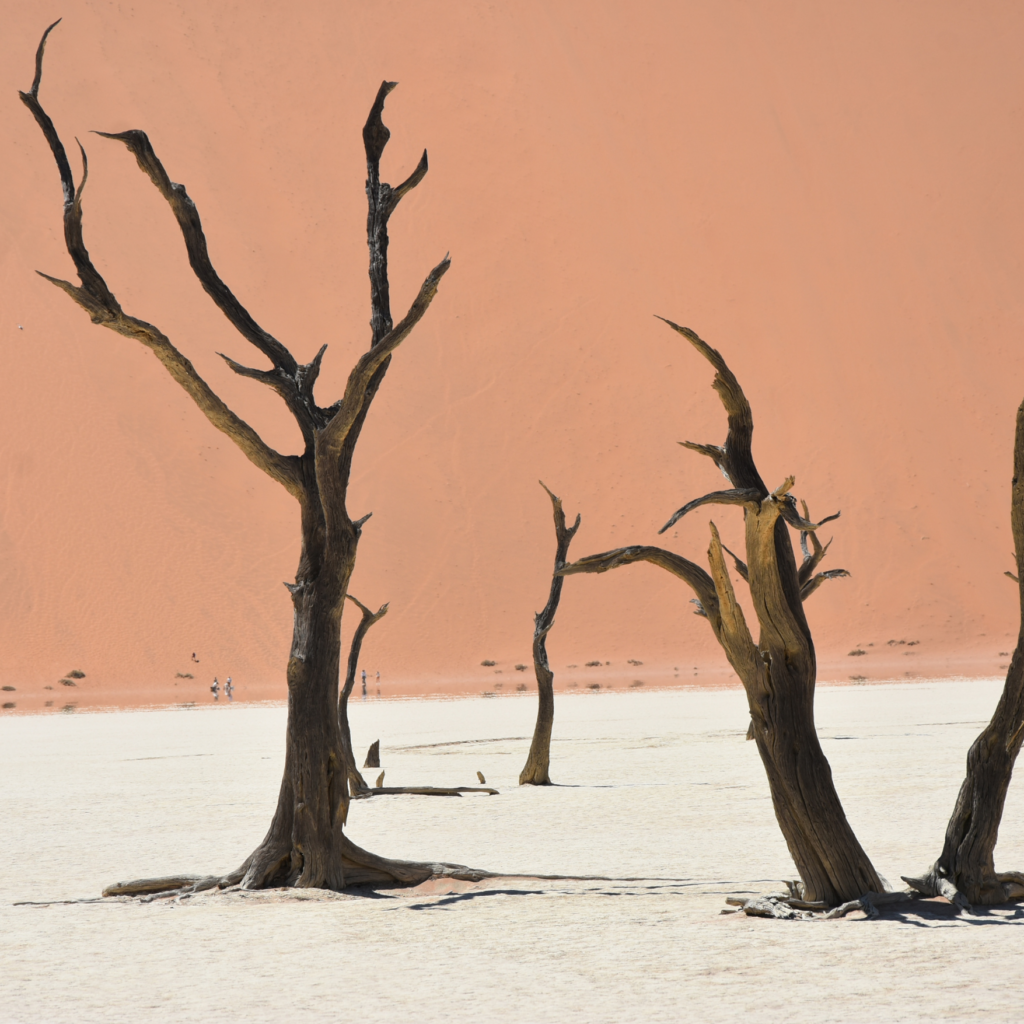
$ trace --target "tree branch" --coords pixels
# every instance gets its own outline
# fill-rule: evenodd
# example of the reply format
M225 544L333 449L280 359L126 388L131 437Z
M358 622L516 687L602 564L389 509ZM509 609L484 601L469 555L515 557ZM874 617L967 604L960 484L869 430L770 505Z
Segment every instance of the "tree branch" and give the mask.
M719 352L708 345L693 331L664 318L657 317L685 337L709 361L716 371L713 386L720 398L727 413L729 430L724 448L715 453L711 446L683 442L685 446L711 457L735 487L756 489L763 498L768 492L755 466L751 451L753 423L750 405L736 378Z
M368 200L367 236L370 253L369 273L371 285L371 347L376 347L392 330L388 273L387 251L389 242L387 228L389 219L403 196L422 181L428 170L427 153L425 149L415 171L395 189L380 179L380 160L391 134L381 119L386 98L398 83L385 81L381 84L363 130L363 136L367 165L366 193Z
M344 395L332 419L317 439L318 468L322 453L337 457L349 431L363 407L371 380L386 360L408 335L423 316L437 292L440 281L451 265L447 255L444 260L433 269L425 280L406 317L397 325L374 347L362 355L349 375Z
M243 337L270 359L273 365L273 371L243 370L237 362L228 362L232 369L272 387L283 399L296 420L308 449L312 447L314 431L327 423L327 415L316 404L312 395L312 384L318 374L323 348L312 364L300 365L285 346L256 323L250 314L218 275L211 262L199 212L183 185L171 181L144 131L130 130L122 133L96 132L103 137L122 142L135 157L139 166L147 175L170 206L184 238L190 265L204 289Z
M139 166L147 175L170 206L184 238L190 264L202 286L236 329L252 344L267 356L275 366L294 376L297 369L297 362L284 345L258 325L216 272L210 260L206 240L198 210L183 185L172 182L154 151L146 133L139 130L130 130L119 133L96 132L99 136L122 142L135 157Z
M102 277L93 265L83 241L81 200L88 173L87 159L82 146L83 178L76 191L64 147L51 120L37 100L41 80L43 55L47 37L56 22L44 32L36 56L36 73L30 93L18 93L39 124L55 158L64 191L64 228L66 245L81 282L81 287L45 274L41 275L71 296L88 313L93 322L141 342L152 350L171 375L185 390L213 425L229 436L252 462L301 500L303 494L297 458L282 455L266 444L252 428L228 408L199 375L191 363L155 326L125 313Z
M683 580L693 589L716 633L719 629L715 624L720 618L718 598L714 582L709 574L698 565L672 552L649 546L631 546L589 556L567 565L556 571L555 576L564 576L580 573L602 573L620 566L642 561L646 561L665 569Z
M806 601L826 580L851 576L850 572L844 569L834 569L821 572L810 578L807 582L802 584L800 594L802 600Z
M353 749L347 711L349 698L353 689L363 640L369 628L383 617L388 612L389 604L385 603L374 613L351 594L346 594L347 598L361 610L362 616L352 638L347 666L345 682L339 697L338 711L340 728L342 736L342 749L349 788L351 795L367 790L367 785L357 767Z
M689 502L672 515L669 521L659 530L659 534L663 534L679 520L689 512L703 505L710 504L733 505L743 505L755 508L759 505L762 495L756 489L750 488L713 492Z
M723 544L723 549L733 558L736 571L741 577L745 581L749 583L749 570L747 564L743 561L733 552Z

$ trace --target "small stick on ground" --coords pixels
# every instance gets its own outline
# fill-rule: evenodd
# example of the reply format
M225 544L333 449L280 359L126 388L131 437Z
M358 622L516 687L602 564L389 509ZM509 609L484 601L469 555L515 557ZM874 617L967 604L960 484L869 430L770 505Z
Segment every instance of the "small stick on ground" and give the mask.
M541 612L535 615L535 627L533 645L534 668L538 686L538 713L529 755L519 779L520 785L549 785L550 744L554 711L553 674L549 666L546 648L546 637L553 625L562 590L562 577L553 575L547 604ZM555 561L555 572L565 565L569 546L581 523L581 518L578 513L574 526L567 528L561 500L539 481L551 500L557 543Z
M499 795L499 791L488 787L433 787L427 786L389 787L377 786L353 795L353 799L362 799L380 795L417 795L440 796L460 796L464 793L484 793L490 795Z

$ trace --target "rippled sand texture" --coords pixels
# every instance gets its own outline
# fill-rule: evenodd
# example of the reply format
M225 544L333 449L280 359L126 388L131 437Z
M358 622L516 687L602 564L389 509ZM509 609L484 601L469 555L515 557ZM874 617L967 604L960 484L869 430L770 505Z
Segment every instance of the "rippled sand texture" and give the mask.
M540 477L585 519L573 549L580 555L656 539L656 531L685 500L722 485L713 467L675 441L721 442L725 428L708 367L652 314L687 323L727 354L754 404L758 461L772 487L792 472L814 515L842 510L828 564L854 573L817 593L808 608L829 679L997 673L1016 621L1007 512L1014 412L1024 392L1024 288L1023 9L1019 4L692 0L522 2L224 3L113 5L66 0L40 93L70 148L77 135L91 154L84 223L90 252L127 310L162 327L234 407L282 450L295 450L296 433L275 395L230 373L215 353L259 363L193 280L171 213L123 148L88 132L146 128L170 173L199 203L217 267L257 319L305 360L330 342L317 394L329 402L369 337L361 126L382 78L402 83L388 100L385 175L399 182L428 146L431 172L392 221L392 302L402 311L425 272L449 249L454 262L436 302L391 368L361 440L351 495L354 516L370 511L352 591L368 604L392 606L365 646L366 667L394 688L435 690L454 677L506 679L528 658L533 612L544 603L554 538ZM174 688L175 672L195 672L199 693L217 675L282 696L298 535L295 504L212 429L146 350L99 328L33 271L72 274L60 238L60 183L39 131L14 94L30 85L33 51L50 12L8 3L0 36L0 129L9 146L0 171L0 488L0 681L40 689L77 667L97 689ZM683 585L648 565L569 582L549 648L556 671L597 659L648 683L723 664ZM696 514L662 541L700 559L708 544L707 515ZM741 541L736 509L713 512L730 547Z
M391 856L446 859L503 872L613 876L609 881L556 882L514 877L369 895L277 891L166 904L11 906L14 901L88 897L113 880L162 872L229 870L255 845L267 826L281 769L284 710L251 708L0 719L0 817L18 826L0 831L0 963L0 1021L80 1024L132 1022L335 1021L344 1016L369 1022L579 1022L583 1024L659 1021L1017 1021L1021 1010L1011 965L1024 953L1024 914L1013 908L956 918L941 900L872 921L786 922L719 916L726 895L772 891L794 871L771 811L766 782L753 745L745 742L746 704L737 691L559 697L551 770L560 787L519 789L514 782L526 756L534 701L381 702L353 708L353 733L358 749L379 738L389 784L475 784L478 769L501 795L458 798L381 797L353 804L348 831L357 842ZM890 879L922 869L937 853L970 742L997 698L998 682L823 688L818 697L820 733L851 822L881 872ZM1024 866L1024 799L1016 782L1010 791L996 862L1005 869Z

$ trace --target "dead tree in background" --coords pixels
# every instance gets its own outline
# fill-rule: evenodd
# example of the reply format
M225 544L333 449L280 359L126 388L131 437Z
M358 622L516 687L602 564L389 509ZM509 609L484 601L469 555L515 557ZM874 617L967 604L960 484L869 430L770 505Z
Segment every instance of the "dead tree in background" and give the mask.
M685 446L710 458L731 483L731 489L711 493L685 504L659 532L663 533L690 511L707 504L735 505L744 508L746 561L736 566L748 581L761 635L755 645L734 593L719 534L713 522L708 556L711 572L676 554L653 546L626 547L581 559L559 570L559 575L604 571L635 562L648 561L683 579L696 593L699 614L704 615L746 690L755 740L767 774L776 816L803 883L803 900L834 906L884 887L848 823L817 736L813 710L817 659L802 603L831 574L814 572L825 552L817 544L797 567L788 526L810 535L830 517L817 524L800 517L791 493L792 476L772 492L762 481L751 454L753 423L749 402L721 355L688 329L665 321L689 341L716 369L714 384L728 415L728 435L724 446L684 442Z
M967 756L966 774L946 830L944 845L939 858L923 878L903 878L909 885L928 896L943 896L963 908L970 904L993 905L1024 897L1024 872L995 872L994 852L1005 801L1017 755L1024 739L1024 583L1024 471L1024 402L1017 410L1011 502L1011 519L1017 573L1005 573L1017 583L1021 616L1018 640L1007 673L1004 688L991 720L972 745Z
M395 352L426 312L451 261L446 257L429 273L404 319L394 325L389 301L387 224L399 201L424 178L428 168L426 151L411 175L395 188L380 180L379 161L391 134L380 119L385 99L396 83L382 83L362 133L367 162L368 234L372 332L369 346L350 372L343 397L327 407L319 406L313 394L326 344L308 364L300 364L286 346L259 326L214 270L196 206L182 186L171 181L145 133L135 130L103 136L124 143L169 205L183 234L190 265L207 293L234 326L271 364L269 369L248 368L224 356L233 371L269 386L281 396L300 429L305 447L300 455L284 455L271 448L212 391L190 362L158 328L125 312L90 259L82 235L82 194L87 178L86 156L82 147L83 173L77 190L61 139L38 100L45 43L56 22L47 29L37 50L35 76L29 93L19 93L49 143L63 185L65 242L81 282L80 286L42 274L71 297L99 324L148 347L216 428L228 435L256 466L280 484L300 503L302 549L294 584L287 584L294 608L293 640L287 665L288 709L285 767L277 807L266 837L237 870L223 877L176 876L114 885L105 894L193 890L235 884L252 889L282 885L336 889L359 883L415 883L438 873L481 877L458 866L391 861L359 849L342 832L350 803L338 711L342 612L365 516L352 521L346 503L353 453L372 402Z
M345 682L340 695L338 710L343 755L350 795L369 788L357 767L353 749L348 714L348 701L353 689L363 640L368 630L387 613L389 605L385 602L375 614L352 595L348 593L347 598L361 610L361 618L356 628L351 642Z
M538 712L529 755L519 778L519 784L550 785L549 768L551 739L554 711L553 673L549 667L546 649L546 638L553 625L560 598L563 581L562 576L554 575L552 579L547 604L541 612L536 614L533 644L533 659L538 688ZM561 500L540 481L541 485L547 493L552 503L556 540L555 573L565 564L569 546L581 523L579 513L572 528L567 528Z

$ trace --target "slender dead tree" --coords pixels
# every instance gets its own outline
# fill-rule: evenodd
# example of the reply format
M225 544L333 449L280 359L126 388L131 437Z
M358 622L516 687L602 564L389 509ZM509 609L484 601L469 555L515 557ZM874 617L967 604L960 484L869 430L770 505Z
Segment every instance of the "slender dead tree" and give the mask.
M426 151L411 175L395 188L380 179L380 159L391 134L381 120L385 99L397 83L382 83L363 131L367 168L369 270L371 298L371 343L350 372L343 397L325 408L317 403L313 394L326 344L308 364L300 364L284 344L260 327L214 270L197 208L182 185L171 181L144 132L97 133L124 144L170 206L182 233L190 265L207 293L234 326L271 364L269 369L249 368L223 356L234 372L274 388L294 416L305 444L300 455L284 455L273 449L211 390L189 361L157 327L125 312L91 261L82 237L82 195L89 171L82 146L83 177L76 188L63 144L38 98L46 39L56 23L45 31L36 54L35 75L30 91L19 95L38 123L55 158L63 190L65 243L82 284L42 275L69 295L96 323L147 346L215 427L229 436L255 465L284 487L299 502L302 548L294 584L287 584L294 608L293 638L287 665L288 711L285 767L277 807L266 837L237 870L225 876L175 876L114 885L105 894L181 891L239 884L245 888L288 886L340 889L347 885L377 882L414 883L436 874L465 874L468 869L449 865L393 861L359 849L343 833L349 801L339 710L341 618L362 527L368 516L352 520L346 503L353 453L372 402L395 352L426 312L450 263L447 256L428 274L404 319L392 323L388 277L388 221L401 199L425 177L428 167Z
M1024 403L1017 409L1011 501L1011 521L1017 573L1005 573L1017 583L1021 617L1018 641L1008 668L1004 688L991 720L973 743L967 755L966 774L946 830L942 854L922 878L903 877L910 886L928 896L943 896L964 909L971 904L992 905L1024 898L1024 873L1016 871L995 872L994 851L1012 771L1024 737L1024 583L1024 473Z
M678 576L695 591L698 614L704 615L746 690L755 740L767 774L776 817L802 880L802 900L830 907L883 889L883 884L848 823L815 730L813 707L817 659L802 603L826 579L842 572L814 573L826 550L817 542L798 569L788 527L810 536L834 515L817 524L799 516L792 494L793 477L771 492L762 481L751 454L753 423L750 406L737 380L720 354L690 330L665 320L716 368L714 384L728 415L728 435L724 446L683 442L684 446L712 459L731 483L731 489L712 493L686 503L659 532L663 533L690 511L707 504L737 505L744 509L746 560L737 567L749 584L761 636L755 644L734 593L718 529L711 523L710 574L693 562L660 548L647 546L626 547L584 558L558 570L558 575L604 571L639 561L648 561Z
M567 527L561 500L539 481L551 500L556 535L555 574L552 578L547 604L541 612L536 614L533 644L533 657L538 689L538 712L529 755L519 778L519 785L549 785L550 744L553 725L554 709L553 673L549 666L546 648L546 638L553 625L561 594L563 579L556 572L565 565L569 546L581 523L580 514L571 528Z
M349 593L346 597L361 610L361 618L354 633L350 646L345 682L340 695L338 711L343 754L350 796L369 788L357 767L353 749L348 714L348 701L354 686L360 653L363 641L368 630L388 612L389 604L385 603L374 613Z

